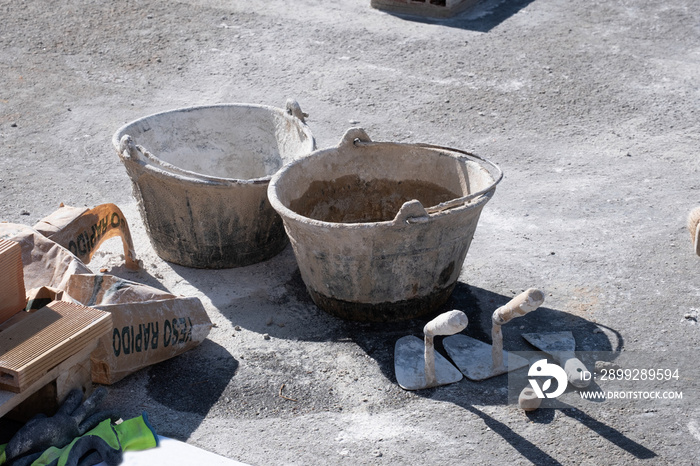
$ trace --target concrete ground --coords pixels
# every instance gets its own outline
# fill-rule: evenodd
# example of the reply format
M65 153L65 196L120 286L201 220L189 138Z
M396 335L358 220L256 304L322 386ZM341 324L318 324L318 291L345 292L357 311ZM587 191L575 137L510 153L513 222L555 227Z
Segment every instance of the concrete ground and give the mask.
M0 220L31 225L59 207L117 203L129 220L143 270L135 274L124 269L118 242L107 244L91 267L202 300L215 326L205 343L188 353L139 372L110 387L107 405L131 418L146 409L158 433L249 464L700 464L700 410L696 390L700 258L694 255L685 225L688 212L700 203L700 88L700 14L693 0L595 0L581 3L558 0L487 0L456 18L438 21L392 15L370 8L369 0L161 1L0 0ZM122 124L152 113L191 105L237 102L282 106L289 96L299 100L320 148L335 145L348 127L361 125L375 141L424 142L470 150L499 164L506 176L485 208L454 294L442 310L461 309L471 318L465 333L488 342L490 313L519 292L533 286L546 291L545 306L504 329L506 350L533 350L519 337L520 332L573 330L579 350L620 351L682 365L679 385L686 398L667 403L595 402L525 414L506 400L506 376L409 393L397 386L393 369L393 345L400 336L420 333L427 319L384 325L343 322L320 311L308 297L290 247L268 262L231 270L195 270L164 262L153 252L131 193L130 181L110 142L112 135Z

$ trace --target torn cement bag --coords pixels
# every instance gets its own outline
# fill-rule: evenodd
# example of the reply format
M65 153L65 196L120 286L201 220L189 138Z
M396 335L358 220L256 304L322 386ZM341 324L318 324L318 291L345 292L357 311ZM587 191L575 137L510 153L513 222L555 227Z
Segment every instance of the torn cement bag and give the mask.
M50 298L76 302L111 312L114 326L113 333L101 338L97 348L91 356L93 381L109 385L142 368L180 354L201 343L207 337L212 325L199 299L177 296L155 288L108 275L93 275L86 265L68 250L28 226L0 222L0 237L18 242L21 246L25 286L31 297L33 289L46 288L36 295L41 299ZM46 292L63 292L62 296L45 296ZM55 234L66 233L57 230Z
M64 290L70 297L87 306L110 312L113 320L113 332L99 340L98 347L91 355L93 382L111 384L140 369L173 357L199 345L207 336L213 326L199 298L177 296L152 287L108 275L79 274L71 276Z
M62 291L51 287L41 287L26 290L26 304L25 308L4 322L0 323L0 332L4 331L30 315L32 313L46 306L54 301L64 301L76 303Z
M66 248L85 264L89 263L94 253L104 241L116 236L120 236L123 244L126 267L132 269L139 269L130 232L126 219L121 211L116 205L109 203L99 205L91 209L66 206L61 204L60 208L34 225L34 229L53 241Z
M25 289L29 290L46 286L60 290L64 288L70 276L77 273L91 273L84 263L66 249L30 227L24 225L7 223L0 223L0 238L14 241L20 244L22 252L22 258Z
M66 300L64 301L75 302L66 295L64 300L64 291L55 288L42 286L44 287L27 290L26 295L26 311L31 312L39 309L54 301Z

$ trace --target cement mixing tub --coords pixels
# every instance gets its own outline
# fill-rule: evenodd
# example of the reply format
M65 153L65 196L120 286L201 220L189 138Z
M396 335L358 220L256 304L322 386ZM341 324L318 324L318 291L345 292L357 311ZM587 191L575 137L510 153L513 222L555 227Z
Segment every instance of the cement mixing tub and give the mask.
M267 198L267 186L272 175L284 164L315 149L314 139L304 120L304 115L295 101L289 100L285 109L245 104L230 104L185 108L148 116L127 124L116 132L112 141L132 181L139 208L156 253L165 260L189 267L206 268L224 268L244 266L268 259L279 253L288 244L281 219L271 207Z
M347 132L337 147L316 151L285 166L273 176L268 189L268 196L273 207L281 215L296 256L302 278L314 302L330 314L351 320L388 322L409 319L434 312L449 298L457 281L483 207L493 195L502 175L498 167L484 159L458 150L426 145L372 142L363 129L353 128Z

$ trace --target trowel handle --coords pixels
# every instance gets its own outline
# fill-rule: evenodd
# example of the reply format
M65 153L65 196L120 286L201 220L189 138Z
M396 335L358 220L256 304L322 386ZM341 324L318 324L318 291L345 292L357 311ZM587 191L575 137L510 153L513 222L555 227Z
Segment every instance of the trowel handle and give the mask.
M502 325L517 317L519 317L537 309L544 301L544 293L536 288L531 288L517 296L505 305L495 310L492 316L493 323L497 325Z
M452 335L461 331L467 327L468 323L468 319L464 312L456 310L452 310L444 313L438 316L426 324L423 330L426 336L443 335Z
M561 362L564 366L568 381L577 388L584 388L590 384L590 379L584 379L583 375L587 370L586 366L572 353L566 360Z
M303 112L298 102L294 99L289 98L285 104L287 114L295 117L299 119L303 123L305 123L305 117L309 117L308 113Z
M690 233L693 244L694 249L696 254L700 256L700 207L696 207L690 211L687 220L687 227Z

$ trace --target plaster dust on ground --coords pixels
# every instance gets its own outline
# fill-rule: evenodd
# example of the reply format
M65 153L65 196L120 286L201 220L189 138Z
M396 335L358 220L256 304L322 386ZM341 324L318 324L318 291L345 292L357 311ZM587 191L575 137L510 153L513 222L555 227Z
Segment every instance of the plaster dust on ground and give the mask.
M157 432L248 464L698 464L700 456L700 408L692 393L698 378L688 372L682 403L589 403L577 408L524 412L506 401L506 376L410 392L397 386L393 365L393 346L400 337L420 334L428 318L392 324L352 323L332 317L312 304L290 247L270 260L241 268L216 270L192 269L163 261L152 250L125 170L111 143L112 134L125 123L158 112L190 106L237 102L283 107L288 97L298 100L319 148L335 146L349 127L362 127L374 141L428 143L473 152L496 163L506 175L482 213L457 285L442 311L461 309L470 320L465 334L490 343L491 312L531 286L545 291L544 305L503 328L505 350L532 350L520 333L572 331L579 350L697 354L700 262L685 225L688 212L700 204L699 147L700 14L694 0L598 0L580 3L560 0L486 0L455 18L438 20L393 15L370 7L370 0L164 1L0 0L0 220L32 225L64 204L81 207L115 202L129 221L142 270L128 271L117 239L108 240L89 267L201 300L214 325L208 339L190 352L140 371L109 387L106 404L128 419L146 410Z

